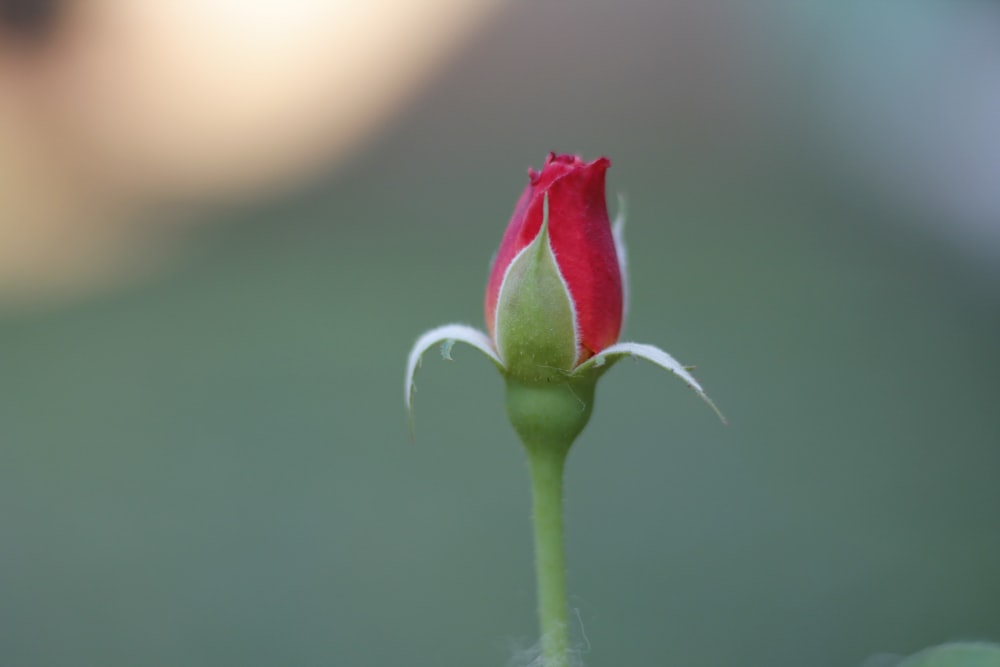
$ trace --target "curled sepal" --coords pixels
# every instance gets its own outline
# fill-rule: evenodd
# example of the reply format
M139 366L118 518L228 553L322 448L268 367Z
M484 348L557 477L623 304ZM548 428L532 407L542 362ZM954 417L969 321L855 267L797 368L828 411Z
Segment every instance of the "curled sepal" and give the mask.
M644 359L673 373L686 382L712 409L725 425L729 422L697 381L686 368L668 353L654 346L640 343L626 342L612 345L582 364L574 371L574 375L585 373L598 369L607 364L612 363L626 356L631 356Z
M450 353L451 347L456 341L465 343L477 349L490 358L498 368L503 369L503 364L494 349L492 341L484 332L463 324L448 324L433 329L421 335L414 344L409 354L404 387L405 393L404 399L408 414L412 433L413 406L413 396L415 389L414 376L423 354L434 345L442 343L442 356L446 359L451 359Z

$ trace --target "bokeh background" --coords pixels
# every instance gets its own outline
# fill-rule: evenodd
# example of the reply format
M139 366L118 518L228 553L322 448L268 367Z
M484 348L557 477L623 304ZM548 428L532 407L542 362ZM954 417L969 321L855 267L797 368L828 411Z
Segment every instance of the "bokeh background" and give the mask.
M13 666L336 665L355 667L528 664L535 631L529 492L524 458L503 413L501 380L479 354L456 346L453 364L429 354L418 377L416 442L410 443L402 403L404 357L418 333L449 320L479 324L487 265L527 174L551 150L612 158L608 190L628 197L632 300L626 338L656 343L690 364L732 422L725 428L684 384L646 365L622 362L600 384L594 418L572 452L567 473L569 581L585 665L846 666L878 653L908 654L942 640L1000 638L1000 7L976 2L587 2L486 3L448 24L462 3L379 2L376 20L306 15L320 5L289 3L288 42L246 39L243 4L219 2L220 18L203 26L204 51L181 23L90 21L77 4L49 32L7 28L0 52L2 267L0 322L0 664ZM286 45L323 44L346 29L362 43L386 38L393 16L440 48L405 50L385 61ZM140 53L128 56L129 75L116 80L116 50L157 45L162 89L124 86L147 73ZM369 93L338 77L345 68L387 85L378 105L350 107ZM94 0L107 18L130 3ZM151 24L180 31L154 40ZM251 113L276 99L288 108Z

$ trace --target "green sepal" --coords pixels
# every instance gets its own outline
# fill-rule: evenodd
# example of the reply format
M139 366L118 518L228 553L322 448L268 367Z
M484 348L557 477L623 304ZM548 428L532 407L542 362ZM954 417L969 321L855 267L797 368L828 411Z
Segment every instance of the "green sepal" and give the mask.
M548 199L546 195L543 206L543 222L537 237L515 257L505 276L498 295L495 328L497 347L508 375L526 384L546 384L560 381L573 369L577 355L577 345L574 313L569 291L559 271L549 242L548 229Z

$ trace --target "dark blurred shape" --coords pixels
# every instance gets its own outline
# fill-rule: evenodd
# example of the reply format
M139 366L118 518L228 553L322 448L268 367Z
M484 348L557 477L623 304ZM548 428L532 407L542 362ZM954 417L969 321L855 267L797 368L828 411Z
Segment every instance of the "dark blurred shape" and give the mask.
M6 34L34 41L44 40L52 31L57 22L64 4L63 0L0 0L0 28Z

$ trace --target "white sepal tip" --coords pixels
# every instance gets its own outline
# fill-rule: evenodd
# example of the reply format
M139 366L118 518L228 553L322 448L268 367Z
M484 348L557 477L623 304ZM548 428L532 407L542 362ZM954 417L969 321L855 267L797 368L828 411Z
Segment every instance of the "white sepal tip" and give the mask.
M630 356L646 360L673 373L685 381L712 409L725 425L729 422L715 404L708 396L700 384L687 369L668 353L654 346L648 344L628 342L614 344L605 349L580 366L577 371L584 370L589 366L598 367L603 365L609 360L617 357Z
M413 394L415 389L414 378L416 370L420 363L422 355L429 349L439 343L443 343L442 354L445 359L451 359L450 352L454 342L463 342L477 349L487 356L497 365L502 367L502 362L494 349L492 341L484 332L469 326L461 324L448 324L433 329L421 335L414 344L409 354L404 387L405 393L404 397L406 408L412 419L412 412Z

